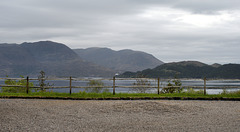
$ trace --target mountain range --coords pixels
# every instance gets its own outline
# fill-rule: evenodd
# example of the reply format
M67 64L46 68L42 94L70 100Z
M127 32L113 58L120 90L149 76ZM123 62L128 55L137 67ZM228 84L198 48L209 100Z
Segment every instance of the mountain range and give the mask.
M159 60L152 55L144 52L139 51L127 50L114 51L114 50L107 48L98 48L94 47L96 48L78 49L74 49L74 51L83 59L92 62L101 66L109 68L117 72L121 73L127 71L136 71L143 70L149 68L155 68L155 67L163 64L163 62Z
M40 71L44 71L48 76L67 77L71 76L76 77L112 77L117 72L124 72L130 70L134 71L141 70L148 68L153 68L163 63L151 55L143 52L129 50L115 51L105 48L100 48L78 49L73 50L63 44L50 41L41 41L39 42L27 43L27 42L20 44L0 44L0 76L7 76L19 77L20 75L27 76L32 76L36 77ZM96 58L94 61L94 57Z
M201 78L205 77L209 78L240 79L240 64L226 64L222 65L218 64L208 65L201 62L193 61L188 61L168 63L164 63L150 54L144 52L129 50L125 50L115 51L108 48L98 48L76 49L71 49L63 44L50 41L41 41L37 42L16 44L0 44L0 76L3 77L7 75L10 77L19 77L20 75L33 77L37 77L40 71L44 71L47 76L66 77L72 76L73 77L112 77L117 72L123 73L118 77L149 77L172 78L176 76L180 78Z
M222 65L218 64L208 65L200 62L194 61L184 61L180 62L166 63L164 64L156 67L152 69L146 69L141 71L135 72L126 72L120 75L119 77L144 77L159 78L157 77L164 78L175 78L173 77L182 78L205 78L203 77L209 78L228 79L240 79L240 64L226 64Z
M113 76L114 72L111 70L94 64L83 60L71 49L65 45L59 43L48 41L39 41L41 42L27 43L23 43L19 45L17 44L0 44L0 76L14 76L14 77L22 75L27 76L25 75L32 76L37 76L42 69L47 75L53 76L64 77L71 76L75 77L88 76Z

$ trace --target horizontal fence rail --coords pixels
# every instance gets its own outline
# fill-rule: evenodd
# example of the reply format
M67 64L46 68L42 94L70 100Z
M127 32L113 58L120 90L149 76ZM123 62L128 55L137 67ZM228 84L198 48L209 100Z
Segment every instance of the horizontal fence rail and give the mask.
M164 86L161 84L159 83L164 82L168 82L171 80L176 80L174 79L170 79L150 78L115 78L117 77L109 78L71 78L73 77L65 78L32 78L26 77L28 78L0 78L0 80L25 80L27 81L26 86L22 85L4 85L0 84L0 87L13 87L26 88L26 92L28 93L30 88L43 89L54 89L69 88L70 92L69 90L70 95L72 92L72 88L112 88L113 90L113 94L115 94L116 87L117 88L149 88L149 89L153 88L157 89L158 94L160 93L160 89L167 88L189 88L202 89L204 90L204 94L206 94L206 89L221 89L240 88L240 86L207 86L207 81L240 81L240 79L205 79L207 78L201 79L189 79L185 78L183 79L179 79L177 80L184 81L190 81L188 80L195 81L203 81L203 82L202 86ZM37 80L42 80L47 81L45 80L52 81L69 81L69 85L67 86L43 86L45 87L37 86L29 86L29 81L39 81ZM110 86L73 86L72 83L74 81L85 81L87 82L92 80L96 80L101 81L107 80L108 81L112 81L112 85ZM133 84L129 86L117 85L116 86L116 82L117 80L121 81L125 81L130 80L128 81L136 80L134 81L141 80L146 80L150 82L155 82L155 85L141 85Z

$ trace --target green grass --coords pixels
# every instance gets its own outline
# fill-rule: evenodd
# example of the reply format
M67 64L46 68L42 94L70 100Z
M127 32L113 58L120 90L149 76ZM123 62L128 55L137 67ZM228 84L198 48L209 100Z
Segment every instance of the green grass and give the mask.
M47 92L34 92L32 93L27 94L25 93L0 93L0 97L51 97L70 98L137 98L142 97L146 98L147 97L151 98L158 97L181 97L200 98L223 98L221 97L230 98L240 98L240 92L227 93L223 94L209 95L205 95L197 93L179 93L165 94L161 94L145 93L118 93L114 95L111 93L88 93L84 92L78 93L72 93L71 95L68 93Z

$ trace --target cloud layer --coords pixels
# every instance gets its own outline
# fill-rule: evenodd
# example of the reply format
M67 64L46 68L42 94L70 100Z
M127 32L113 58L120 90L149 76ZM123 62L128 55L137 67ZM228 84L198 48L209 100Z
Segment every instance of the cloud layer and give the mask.
M180 0L176 1L162 0L89 0L40 0L12 0L10 1L4 1L0 3L0 43L21 43L27 41L51 40L64 43L73 48L102 47L109 47L116 50L125 49L131 49L144 51L152 54L161 60L165 62L189 60L195 60L207 63L240 63L239 55L240 45L239 46L240 38L240 0Z

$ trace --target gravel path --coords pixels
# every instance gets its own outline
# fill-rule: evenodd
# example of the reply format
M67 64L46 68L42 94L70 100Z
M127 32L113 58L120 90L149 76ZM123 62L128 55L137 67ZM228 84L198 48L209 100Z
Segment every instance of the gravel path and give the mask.
M91 100L87 101L67 100L58 100L10 99L0 99L0 132L14 131L50 131L61 132L65 131L72 132L84 131L88 132L95 131L101 132L102 131L117 131L130 132L135 131L139 132L144 131L195 131L209 131L218 132L223 131L236 132L240 131L240 101L184 101L162 100L152 100L124 101L119 100L117 101L103 101Z

